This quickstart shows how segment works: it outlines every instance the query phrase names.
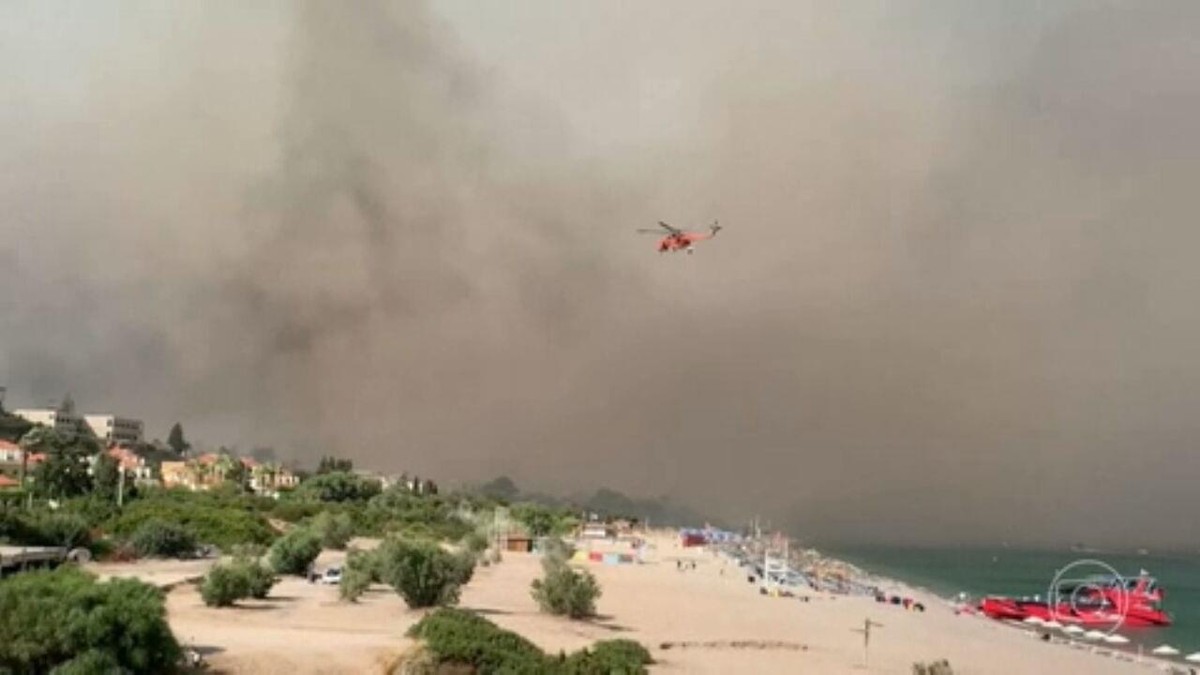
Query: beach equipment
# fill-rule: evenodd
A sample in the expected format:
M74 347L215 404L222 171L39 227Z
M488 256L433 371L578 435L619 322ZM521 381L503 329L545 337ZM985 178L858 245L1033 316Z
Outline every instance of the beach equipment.
M1157 647L1152 650L1151 653L1157 655L1179 655L1179 650L1167 644Z
M1034 616L1030 616L1023 619L1023 623L1031 625L1045 625L1045 621L1039 617Z
M1107 636L1103 638L1104 641L1111 644L1125 644L1129 642L1129 639L1121 635L1117 634L1113 634Z
M1195 662L1200 662L1200 652L1195 652L1184 657L1184 661Z
M1074 635L1083 633L1085 630L1077 625L1072 624L1065 627L1063 630L1065 633Z
M1084 633L1082 637L1087 640L1103 640L1106 634L1100 631L1096 630L1092 630Z
M1056 629L1061 629L1065 626L1056 620L1052 620L1045 622L1044 626L1047 628Z

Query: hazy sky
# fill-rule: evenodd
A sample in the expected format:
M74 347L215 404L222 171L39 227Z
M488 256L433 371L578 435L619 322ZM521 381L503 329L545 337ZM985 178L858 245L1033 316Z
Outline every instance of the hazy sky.
M633 494L668 494L737 520L758 512L813 538L1195 543L1200 467L1200 319L1195 180L1200 170L1200 6L1193 2L597 2L408 2L268 3L11 2L0 5L0 376L12 405L44 403L69 391L83 408L140 416L160 438L175 419L202 442L272 446L302 460L333 452L383 470L411 470L450 482L510 474L521 486L562 491L606 484ZM727 229L691 256L660 256L636 229L661 220L698 227L718 217Z

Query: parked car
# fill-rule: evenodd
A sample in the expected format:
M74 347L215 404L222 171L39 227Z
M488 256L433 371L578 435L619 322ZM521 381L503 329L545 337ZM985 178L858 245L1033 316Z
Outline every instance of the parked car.
M336 585L340 583L342 573L342 569L339 567L333 567L325 570L320 580L320 583L330 585Z

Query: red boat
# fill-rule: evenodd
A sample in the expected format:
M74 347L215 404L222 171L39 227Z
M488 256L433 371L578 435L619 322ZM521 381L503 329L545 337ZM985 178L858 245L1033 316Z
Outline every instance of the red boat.
M1095 577L1072 585L1059 587L1055 604L1039 599L1017 599L999 596L986 596L979 605L979 610L991 618L1021 621L1033 617L1046 621L1055 620L1064 625L1099 626L1154 627L1172 625L1172 616L1161 608L1165 593L1154 578L1144 573L1133 578Z

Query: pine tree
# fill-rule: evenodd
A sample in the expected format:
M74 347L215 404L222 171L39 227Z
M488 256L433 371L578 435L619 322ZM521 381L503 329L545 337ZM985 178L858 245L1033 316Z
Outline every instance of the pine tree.
M191 447L184 437L183 430L180 423L176 422L171 428L169 434L167 442L168 446L179 456L184 456Z

